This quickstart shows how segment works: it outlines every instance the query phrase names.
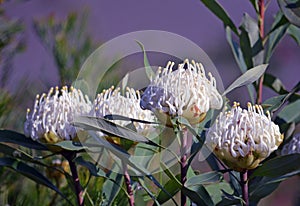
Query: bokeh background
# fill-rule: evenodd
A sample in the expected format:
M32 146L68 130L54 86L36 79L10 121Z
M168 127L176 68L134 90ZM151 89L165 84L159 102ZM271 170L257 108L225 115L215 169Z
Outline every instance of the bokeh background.
M1 93L0 97L5 103L0 108L8 113L0 118L0 127L22 131L22 125L25 118L26 108L32 106L35 95L46 91L52 86L69 84L76 79L77 73L87 56L95 49L105 42L113 38L126 33L141 30L160 30L172 32L190 39L202 48L213 61L222 77L225 88L241 74L236 64L227 41L223 24L198 0L154 0L150 1L140 0L128 0L124 1L102 0L98 1L92 0L81 1L77 0L28 0L2 1L1 8L0 34L2 43L0 57L0 79ZM273 75L279 77L289 91L299 81L300 69L300 47L290 36L286 36L279 45L271 59L270 66ZM295 200L299 197L300 190L299 185L299 177L295 177L283 183L272 195L263 200L259 205L294 205ZM243 16L245 12L256 19L256 14L249 1L243 0L219 0L233 20L236 25L240 25ZM118 65L120 71L143 66L142 55L125 60ZM279 9L276 0L271 0L266 11L266 29L269 29L276 13ZM246 88L239 88L229 94L228 99L240 101L243 106L249 99ZM148 60L155 65L164 65L168 60L153 54ZM263 96L264 100L275 95L271 90L264 88ZM5 28L10 28L8 33Z

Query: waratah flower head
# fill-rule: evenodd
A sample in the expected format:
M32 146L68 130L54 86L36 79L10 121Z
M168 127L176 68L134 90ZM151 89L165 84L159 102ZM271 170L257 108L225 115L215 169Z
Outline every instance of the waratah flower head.
M221 160L229 167L237 171L242 171L248 169L253 169L257 167L261 161L268 157L270 153L277 149L283 140L283 135L280 133L278 125L274 124L271 120L269 112L265 115L261 106L248 104L248 110L240 108L239 103L234 103L233 107L228 112L221 112L214 123L209 130L206 137L206 143Z
M30 137L34 140L38 140L42 142L53 143L65 140L71 140L77 137L78 131L80 131L71 124L74 120L76 116L89 114L92 107L92 104L87 96L83 94L80 90L72 87L69 90L66 86L59 89L58 87L49 89L48 94L37 95L36 98L33 110L28 109L24 126L24 132L26 136Z
M121 95L120 88L115 89L112 86L111 88L100 93L96 99L94 104L93 115L97 117L103 117L107 115L119 115L134 119L142 120L146 121L153 122L155 117L151 111L143 110L139 107L140 97L140 93L131 88L126 88L125 96ZM145 124L138 122L133 122L133 126L134 125L138 133L144 136L148 136L150 132L154 129L151 124ZM121 126L127 126L130 122L122 120L113 120L113 122ZM119 141L118 137L116 141ZM120 142L114 142L118 144Z
M192 124L196 124L200 122L205 118L207 112L210 108L217 109L221 109L223 102L222 97L217 90L215 78L209 72L207 79L204 68L201 63L196 63L192 60L191 64L187 59L181 64L179 64L177 70L173 71L174 62L168 62L166 68L159 68L154 79L152 80L150 85L146 89L140 102L141 108L151 110L163 121L168 121L169 117L182 116L188 120Z
M300 154L300 133L299 133L293 137L288 143L283 146L281 153L283 155L293 154L297 153Z

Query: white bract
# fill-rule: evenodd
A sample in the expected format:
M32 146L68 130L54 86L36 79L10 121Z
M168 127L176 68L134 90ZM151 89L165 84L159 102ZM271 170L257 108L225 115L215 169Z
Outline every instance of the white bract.
M111 89L105 90L99 94L95 101L94 106L93 115L97 117L103 117L107 115L119 115L130 118L152 122L154 121L154 114L150 111L142 110L139 105L140 99L140 93L131 88L126 88L125 96L121 96L120 88L114 89L114 87L109 88ZM146 124L134 121L133 124L139 134L146 136L151 132L153 128L151 124ZM118 120L113 120L113 122L121 126L125 126L131 123L130 121Z
M239 103L234 103L233 107L228 112L221 112L214 123L209 130L206 137L206 143L221 160L231 168L235 170L240 171L257 167L260 162L270 155L270 153L277 149L283 140L283 135L280 133L278 125L274 124L271 120L269 112L265 115L261 106L248 104L248 110L240 108Z
M201 122L205 117L206 113L210 108L219 109L222 107L223 101L222 97L217 90L215 78L209 72L207 78L202 64L193 61L190 63L187 59L181 64L179 64L177 70L173 71L174 62L168 62L166 68L159 68L155 77L145 91L140 102L141 108L153 111L161 120L168 121L167 116L175 117L176 116L182 116L188 120L192 125Z
M295 135L287 144L286 143L282 149L281 154L284 155L293 154L297 153L300 154L300 134Z
M34 140L38 140L49 143L53 143L64 140L71 140L77 136L77 130L71 123L76 116L83 115L88 115L92 108L92 104L87 96L83 94L80 90L72 87L69 90L66 86L59 89L58 87L49 89L48 94L37 95L36 98L33 110L28 109L24 126L24 132L26 136L30 137Z

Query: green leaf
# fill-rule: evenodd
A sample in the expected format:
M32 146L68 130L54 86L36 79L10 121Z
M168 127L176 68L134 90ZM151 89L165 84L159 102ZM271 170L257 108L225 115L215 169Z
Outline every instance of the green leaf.
M238 35L238 32L236 27L233 22L225 11L222 7L217 1L213 0L201 0L202 3L212 12L225 24L223 25L230 27L233 32L237 35Z
M22 134L14 131L8 130L1 130L0 128L0 142L12 143L32 149L41 150L48 150L46 146L41 144L36 141L34 141L30 138L29 138Z
M167 183L163 186L164 188L169 194L163 191L160 191L157 197L157 201L161 204L162 204L166 202L172 198L177 192L179 192L182 185L178 183L178 179L180 179L180 175L178 175L174 178L171 178L171 179L167 181Z
M190 198L190 200L198 205L209 206L213 206L214 204L209 194L203 185L198 185L189 188L185 187L182 188L182 192L188 197Z
M240 205L245 205L245 204L242 198L241 197L230 194L223 190L222 189L223 195L222 201L217 204L217 206L223 206Z
M300 108L300 100L298 100L296 101L291 103L286 106L278 113L278 117L282 118L284 120L288 123L293 122L297 123L300 122L300 112L299 114Z
M209 172L194 176L187 180L187 182L185 184L186 187L190 187L198 185L209 184L216 183L221 181L223 177L223 174L219 172L215 171L211 172Z
M269 64L264 64L257 66L251 69L250 69L239 77L224 91L223 95L225 95L234 89L238 87L239 87L250 84L259 79L264 73L268 65Z
M281 10L289 21L296 26L300 27L300 1L298 0L277 0L278 3Z
M247 70L247 66L244 59L242 50L241 49L237 42L233 41L230 28L228 27L226 27L226 36L227 42L228 42L230 46L235 59L242 73L245 73ZM254 102L254 94L255 90L254 85L250 84L248 86L247 84L247 89L250 96L251 102Z
M273 23L270 30L266 36L266 37L268 36L277 29L287 24L289 25L290 24L288 20L283 14L280 10L276 15Z
M237 42L233 41L231 33L232 30L231 30L227 25L225 29L226 31L226 36L227 42L228 42L230 46L235 59L239 67L242 72L243 73L247 71L247 66L244 59L242 51Z
M4 144L1 144L0 142L0 152L6 155L16 158L26 161L32 161L33 159L33 157L32 157L28 154L21 150L16 149Z
M297 27L293 25L290 25L288 28L287 33L295 40L298 45L300 45L300 28Z
M270 113L274 113L272 112L275 111L282 105L283 101L287 95L277 95L279 96L275 96L268 99L264 101L262 105L264 109L270 111Z
M51 145L52 148L57 147L57 149L60 149L72 151L81 151L89 148L86 148L88 147L82 146L80 142L66 141L62 141L57 143L56 143L53 145Z
M264 76L264 80L263 84L268 87L274 91L279 94L285 94L289 92L285 89L285 87L279 78L276 77L268 73L267 72Z
M103 186L102 195L103 200L101 204L101 206L108 206L113 205L113 202L120 190L122 186L124 180L123 175L119 173L111 172L107 177L108 179L104 182Z
M144 46L140 41L136 40L136 41L141 48L143 52L144 56L144 64L146 73L149 80L152 80L155 76L155 74L151 67L149 62L148 59Z
M105 177L106 179L106 175L105 172L98 167L94 164L91 162L84 160L82 156L77 157L74 161L76 163L87 168L90 172L91 175L98 177Z
M27 177L35 182L39 184L41 184L55 191L70 203L66 198L59 190L56 186L53 185L51 181L50 181L38 171L34 168L22 162L12 158L4 157L2 158L0 158L0 166L8 167L12 169L18 173L23 175Z
M254 8L257 14L259 11L258 0L250 0L250 1Z
M287 155L274 158L267 161L262 164L262 166L258 167L253 173L250 177L251 178L258 176L274 177L278 177L289 174L295 175L294 174L300 173L300 163L299 165L300 159L300 154L290 154L292 155Z
M151 198L155 204L156 206L160 206L160 204L156 197L154 195L146 185L143 179L142 178L138 178L138 181L140 185L146 192Z
M278 12L276 16L270 32L268 33L267 38L267 45L265 57L265 61L268 62L269 62L272 55L275 49L279 43L283 38L285 35L288 28L290 24L282 14L281 12Z
M280 182L284 180L285 178L275 178L265 177L255 177L254 179L250 180L249 185L249 196L250 202L256 203L256 204L263 198L269 195L270 194L279 186Z
M219 182L219 183L207 185L205 187L207 191L212 199L215 206L216 205L221 201L224 195L224 193L223 191L227 192L229 194L233 194L233 190L227 182Z
M118 137L130 140L136 142L141 142L156 146L158 145L155 143L143 136L138 134L135 132L125 127L120 126L110 121L103 118L91 117L85 116L84 116L76 118L74 124L76 126L88 130L100 131L106 134L111 136Z

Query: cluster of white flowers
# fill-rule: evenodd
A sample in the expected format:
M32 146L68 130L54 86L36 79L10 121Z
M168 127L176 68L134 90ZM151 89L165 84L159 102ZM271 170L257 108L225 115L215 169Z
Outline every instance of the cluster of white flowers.
M83 95L79 89L63 87L62 89L57 88L51 88L48 94L38 95L32 111L28 110L24 128L25 134L33 139L52 143L64 140L69 140L77 137L77 129L71 124L75 116L86 115L90 115L98 117L103 117L107 115L119 115L134 119L137 119L152 122L156 120L154 114L160 119L162 123L168 123L171 117L181 116L185 118L192 124L196 124L202 121L205 117L209 109L220 109L223 104L223 100L216 87L216 79L208 72L208 79L202 64L185 60L183 63L178 65L178 69L173 71L174 63L169 62L165 68L159 68L156 75L141 97L140 92L130 88L126 89L125 95L121 95L120 88L115 89L112 87L98 95L93 105L87 96ZM220 113L216 120L207 133L206 143L220 159L231 168L240 171L247 169L253 169L272 152L277 149L283 140L283 135L279 132L279 127L272 122L269 113L265 115L261 106L248 104L248 109L241 109L238 103L234 103L233 107L229 111ZM290 153L299 152L300 136L299 135L283 148L282 152L287 154ZM152 125L139 122L133 122L136 129L139 134L146 136L153 131ZM131 122L122 120L111 120L120 126L125 126Z
M155 121L153 113L151 111L143 110L141 109L139 104L141 99L140 92L136 91L132 88L126 88L125 96L121 96L120 88L114 89L114 87L109 88L111 89L105 90L99 94L95 100L94 105L93 116L99 117L103 117L106 115L119 115L134 119L142 120L146 121L151 122ZM146 124L138 122L133 122L134 125L138 133L147 137L150 131L151 132L153 128L150 124ZM122 120L113 120L117 125L125 126L129 124L130 122Z
M283 155L293 154L297 153L300 154L300 133L299 133L293 137L288 143L283 146L281 153Z
M210 128L207 134L206 143L221 160L230 167L236 170L252 169L258 166L260 162L270 155L270 153L277 149L283 140L283 136L280 132L278 126L271 121L270 114L265 115L261 106L259 105L252 105L248 102L248 110L240 108L239 103L234 103L233 107L228 111L220 114L213 125Z
M192 61L190 64L189 60L185 60L182 64L179 64L177 70L173 71L174 62L169 62L165 68L159 68L155 77L142 96L141 102L140 104L143 109L147 109L152 111L161 119L167 119L161 115L173 116L184 116L192 125L201 122L205 117L206 113L210 108L219 109L222 107L223 101L222 97L217 90L215 78L208 72L209 79L207 78L202 64Z
M28 109L24 126L24 131L25 135L30 137L34 140L38 140L42 142L53 143L65 140L71 140L75 138L80 130L73 126L72 123L76 117L81 115L85 116L90 115L98 117L103 117L111 114L125 116L130 118L154 122L154 116L151 111L142 110L139 105L140 101L140 93L127 87L126 96L122 96L118 87L115 91L113 87L102 92L95 100L94 104L90 101L88 97L82 93L79 89L63 87L62 89L57 88L51 88L48 94L37 95L33 110ZM152 126L149 124L143 124L138 122L134 122L137 132L146 136L151 132ZM113 121L122 126L131 123L127 121L115 120Z
M77 135L77 130L71 123L76 115L87 115L90 111L92 107L92 104L88 97L79 90L72 87L69 90L66 86L59 89L58 87L49 89L48 94L37 95L36 98L33 110L28 109L24 126L24 132L26 136L30 136L34 140L39 140L43 142L53 143L64 140L69 140L75 138Z

